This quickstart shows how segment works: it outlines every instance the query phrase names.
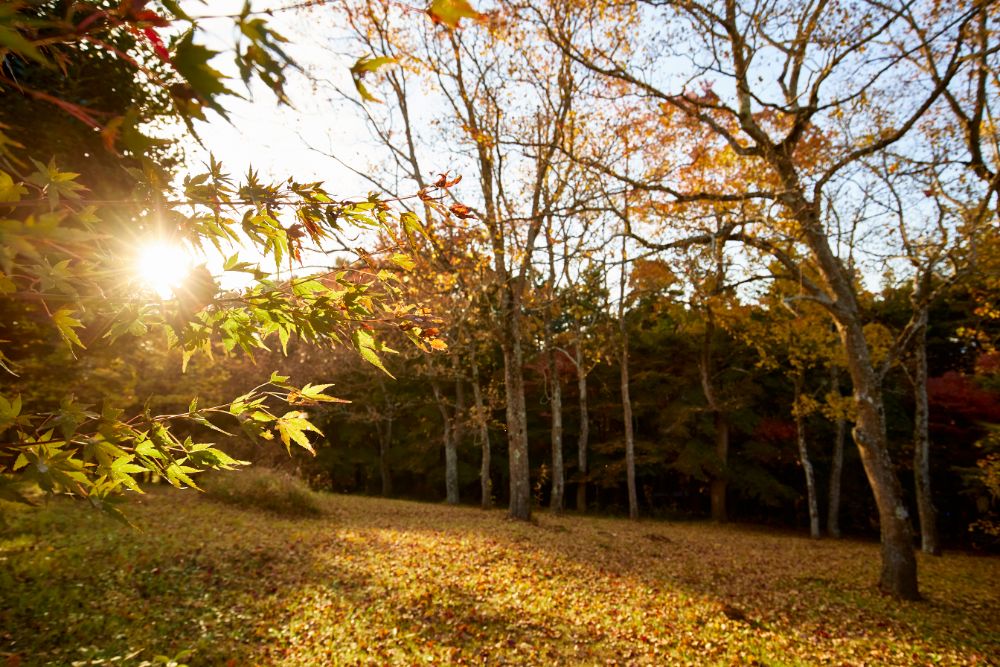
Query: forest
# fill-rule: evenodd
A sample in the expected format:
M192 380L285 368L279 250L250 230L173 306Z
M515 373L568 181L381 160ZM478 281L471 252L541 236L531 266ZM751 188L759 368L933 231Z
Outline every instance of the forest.
M825 0L534 0L322 0L302 3L141 0L2 0L0 17L0 660L21 664L807 664L990 664L1000 650L1000 596L992 584L1000 570L1000 3L984 0L893 2ZM308 160L289 173L246 120L296 126ZM213 153L230 130L255 160L231 164Z

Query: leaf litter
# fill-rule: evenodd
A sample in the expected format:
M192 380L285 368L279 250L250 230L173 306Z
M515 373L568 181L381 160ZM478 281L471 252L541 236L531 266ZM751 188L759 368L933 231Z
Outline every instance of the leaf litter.
M678 665L960 665L993 664L1000 653L1000 559L957 554L919 559L924 602L903 604L884 597L874 588L879 560L877 543L821 540L742 527L539 514L534 524L505 521L503 512L347 496L327 496L322 517L291 519L216 503L190 491L164 490L130 502L129 515L141 532L107 521L73 503L56 503L37 514L15 514L0 539L0 660L23 665L70 664L135 664L190 649L189 665L575 664Z

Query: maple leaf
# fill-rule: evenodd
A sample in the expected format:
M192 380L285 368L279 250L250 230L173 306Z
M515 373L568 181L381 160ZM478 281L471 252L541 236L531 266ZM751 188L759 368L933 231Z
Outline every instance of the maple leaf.
M449 180L448 176L448 172L446 172L438 175L440 176L434 184L434 187L443 189L447 189L457 184L462 180L462 176L460 175L453 179Z
M433 0L426 11L435 24L443 24L452 29L460 28L460 23L463 18L479 21L485 20L486 15L474 9L467 0Z
M291 441L315 455L315 451L305 434L308 430L322 435L322 431L308 421L306 413L299 411L290 411L277 420L276 425L281 441L290 452Z
M372 58L367 56L361 56L350 69L353 81L358 92L364 101L379 103L383 101L371 94L361 81L367 74L377 72L379 69L397 62L395 58L385 56Z
M82 348L86 348L75 331L75 329L83 326L82 322L73 316L74 312L70 308L63 307L52 314L52 319L62 336L71 346L74 344Z
M236 94L224 84L224 79L228 78L208 63L219 53L202 45L194 43L194 31L190 30L176 44L172 64L177 71L186 81L187 85L185 92L200 100L204 104L210 107L224 117L228 117L226 111L218 101L219 97Z
M461 219L467 219L476 217L475 213L466 205L459 203L454 203L449 209L451 213Z

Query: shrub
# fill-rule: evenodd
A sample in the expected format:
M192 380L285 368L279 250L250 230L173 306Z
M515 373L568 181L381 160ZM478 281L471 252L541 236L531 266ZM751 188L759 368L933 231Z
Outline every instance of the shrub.
M202 486L209 498L244 508L254 508L286 516L316 516L323 513L321 494L311 490L302 480L287 473L260 467L253 467L236 471L220 473L204 478Z

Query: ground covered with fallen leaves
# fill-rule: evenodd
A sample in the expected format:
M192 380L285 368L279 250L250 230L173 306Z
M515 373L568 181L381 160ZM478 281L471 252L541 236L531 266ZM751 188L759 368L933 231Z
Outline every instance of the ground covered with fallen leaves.
M323 516L294 520L217 503L193 491L157 491L129 504L127 514L143 531L138 533L76 503L54 503L40 512L14 515L0 534L0 665L136 665L191 649L184 661L192 665L471 664L799 665L994 664L1000 650L1000 559L956 554L919 560L924 603L898 603L877 594L878 545L853 541L820 541L744 527L541 515L531 524L506 521L502 512L345 496L325 497Z

